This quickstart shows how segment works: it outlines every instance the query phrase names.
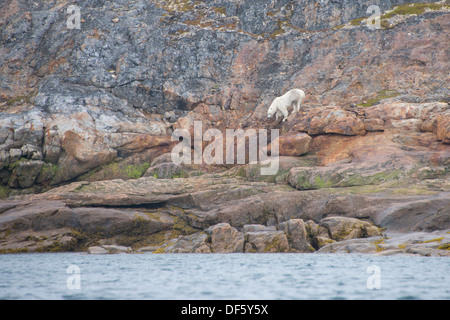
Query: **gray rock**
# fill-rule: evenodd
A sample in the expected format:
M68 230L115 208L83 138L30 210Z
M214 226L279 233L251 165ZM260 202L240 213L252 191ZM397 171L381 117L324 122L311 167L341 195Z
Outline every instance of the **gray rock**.
M311 252L315 250L311 245L308 240L309 240L305 224L302 219L292 219L285 222L281 223L277 225L277 230L283 231L286 235L289 242L289 247L299 252Z
M247 232L245 235L246 242L245 245L245 252L249 253L251 252L262 253L285 252L289 252L289 244L286 235L283 231L260 231L256 232Z
M21 149L17 149L13 148L9 150L10 160L11 163L16 161L20 159L22 156L22 151Z
M101 247L107 250L109 254L125 253L129 253L133 250L130 247L114 245L102 245Z
M222 223L210 227L204 231L210 236L211 248L211 252L216 253L229 253L244 252L244 234L240 232L236 229L232 227L227 223Z
M181 236L166 243L161 246L156 252L161 253L211 253L211 250L208 241L209 236L206 233L201 232L186 236Z
M37 177L41 171L43 166L44 162L39 160L27 160L18 162L13 171L12 176L9 183L10 186L15 187L28 188L32 186L35 182Z
M249 232L256 232L271 231L275 231L277 230L275 226L267 226L256 224L249 224L243 226L242 231L245 234Z
M144 176L148 177L152 176L159 179L171 179L175 177L179 177L183 175L184 171L182 166L171 162L166 162L168 163L161 163L149 168L144 175Z
M89 247L87 251L88 254L109 254L109 251L106 249L100 246L91 246L93 247Z
M357 219L353 218L343 217L327 217L329 218L322 219L319 226L325 227L328 231L332 239L338 241L357 238L364 238L376 236L381 236L381 233L378 228L371 223Z

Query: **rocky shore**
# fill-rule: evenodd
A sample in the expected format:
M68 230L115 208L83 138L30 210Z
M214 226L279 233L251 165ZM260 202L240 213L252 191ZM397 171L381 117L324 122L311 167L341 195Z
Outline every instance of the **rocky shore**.
M280 1L215 0L211 1L78 1L81 17L81 29L67 29L67 2L47 1L32 8L23 0L0 3L0 253L81 251L95 254L118 253L261 253L265 252L407 254L450 256L450 129L448 35L450 8L445 2L382 1L381 29L371 30L366 24L368 1ZM275 175L261 175L261 163L216 165L172 163L170 152L175 144L170 134L177 129L193 130L193 121L201 121L203 132L214 127L225 135L226 129L261 130L279 129L280 150L279 169ZM266 111L272 99L292 88L302 88L307 97L299 113L291 114L285 123L266 118Z

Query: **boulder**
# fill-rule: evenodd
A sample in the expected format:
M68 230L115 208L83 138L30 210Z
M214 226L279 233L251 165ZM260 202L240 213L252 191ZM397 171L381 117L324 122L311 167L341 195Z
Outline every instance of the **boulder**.
M306 132L310 135L327 134L333 133L343 135L364 135L366 131L364 122L354 113L335 106L326 106L322 107L319 107L308 110L299 122L292 127L292 130Z
M109 251L106 249L100 246L91 246L93 247L89 247L87 251L88 254L109 254Z
M208 242L209 237L206 233L202 232L198 232L191 235L181 236L168 242L163 244L155 253L211 253L210 246Z
M353 218L343 217L329 217L321 220L319 226L324 227L327 229L330 235L333 240L339 241L358 238L364 238L382 235L379 229L374 225L372 223Z
M308 240L312 247L318 250L319 249L327 244L337 242L329 237L328 229L322 226L320 226L313 221L312 220L308 220L305 224L306 229L308 236Z
M309 135L305 133L295 132L289 132L279 137L279 155L281 156L298 157L307 153L308 153L310 145L312 139Z
M245 247L245 252L269 253L278 252L289 252L289 244L286 235L283 231L261 231L257 232L247 232L245 235L246 242Z
M444 142L442 143L450 144L450 112L445 113L447 114L441 114L436 117L436 132L437 138L438 140Z
M210 242L211 252L216 253L223 253L244 252L244 234L240 232L236 229L232 227L227 223L222 223L212 226L204 231L210 236Z
M23 161L19 161L16 165L12 173L9 183L10 187L14 187L29 188L35 183L36 179L40 173L43 166L45 162L38 160L27 160Z
M277 230L283 231L286 235L288 240L290 249L294 249L295 251L302 252L311 252L315 250L308 241L308 236L306 228L305 223L302 219L291 219L287 221L282 223L281 223L276 226Z
M132 251L133 250L129 247L116 245L102 245L101 247L105 249L111 254L124 253L128 253Z

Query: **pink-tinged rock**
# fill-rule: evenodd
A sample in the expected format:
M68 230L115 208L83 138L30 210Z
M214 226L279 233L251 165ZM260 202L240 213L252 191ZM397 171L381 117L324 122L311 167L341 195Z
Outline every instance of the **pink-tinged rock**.
M450 144L450 113L446 113L448 114L441 114L436 117L436 132L437 138L438 140L444 142L442 143Z
M305 133L294 132L290 132L279 137L279 152L280 156L291 156L295 157L303 155L308 153L310 145L312 139L309 135Z
M324 107L319 107L313 108L306 112L306 114L302 115L300 121L292 127L293 130L306 132L310 135L330 134L333 133L343 135L364 135L366 131L364 122L353 112L345 110L339 107L331 106L326 106Z

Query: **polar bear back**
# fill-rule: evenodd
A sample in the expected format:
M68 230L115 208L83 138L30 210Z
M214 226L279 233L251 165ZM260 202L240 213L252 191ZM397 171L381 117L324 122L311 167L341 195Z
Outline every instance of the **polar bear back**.
M305 92L299 89L291 89L279 98L284 102L285 106L289 106L293 103L296 102L296 103L300 102L301 103L305 97Z

